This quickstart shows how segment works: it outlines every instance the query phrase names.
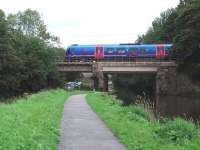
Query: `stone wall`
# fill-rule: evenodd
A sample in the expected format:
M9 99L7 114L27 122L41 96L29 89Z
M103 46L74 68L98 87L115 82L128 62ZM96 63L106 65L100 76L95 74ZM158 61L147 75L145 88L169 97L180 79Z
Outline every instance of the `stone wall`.
M177 93L177 87L176 78L177 74L176 73L176 67L161 67L163 68L159 68L157 73L156 76L156 95L176 95Z
M92 68L93 72L94 80L94 84L96 89L102 91L107 91L108 89L108 75L104 73L103 72L102 65L99 63L94 63L93 66L93 70Z
M177 91L179 95L183 95L191 93L195 91L200 91L200 86L197 82L196 84L192 82L190 78L186 75L182 74L177 74Z
M169 67L167 68L159 68L159 69L156 76L156 95L186 95L191 93L195 91L199 91L199 85L193 83L189 78L189 77L183 74L177 74L176 68L174 67Z

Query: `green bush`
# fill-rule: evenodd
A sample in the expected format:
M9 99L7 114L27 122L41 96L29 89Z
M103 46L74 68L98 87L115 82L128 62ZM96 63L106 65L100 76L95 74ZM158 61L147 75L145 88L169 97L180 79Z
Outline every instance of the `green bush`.
M80 87L80 90L89 91L91 91L93 89L90 87L82 84Z
M192 96L196 98L200 98L200 92L195 92L191 94L193 95Z
M178 119L170 120L166 121L166 123L163 123L157 131L156 131L158 135L162 138L167 139L170 141L181 144L183 142L186 140L190 140L196 136L197 136L197 130L195 126L192 122L187 121L180 118L176 118Z
M128 74L124 75L116 75L112 77L113 82L115 91L115 93L120 100L124 103L122 104L127 106L128 105L135 104L137 95L143 95L143 93L145 93L147 94L145 95L150 97L154 95L151 94L154 93L155 88L154 90L155 77L152 75L148 76L142 75L135 75Z

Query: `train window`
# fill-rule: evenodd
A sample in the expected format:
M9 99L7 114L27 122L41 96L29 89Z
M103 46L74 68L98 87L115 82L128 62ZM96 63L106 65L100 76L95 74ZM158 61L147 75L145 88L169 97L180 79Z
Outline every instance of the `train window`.
M114 48L106 48L107 53L109 54L113 54L114 52Z
M87 54L88 51L87 48L84 48L83 50L83 54Z
M135 53L137 50L137 48L131 48L129 50L131 53Z
M162 51L164 50L164 46L157 46L157 50Z
M142 47L141 49L141 53L144 54L146 50L145 47Z
M67 53L70 53L70 48L67 48Z
M133 47L131 48L129 48L129 52L133 55L136 55L137 49L138 48Z
M126 48L117 48L117 52L118 54L122 54L126 53Z
M74 51L76 49L74 48L70 48L71 51Z
M166 47L165 50L168 51L172 51L172 47Z
M73 55L75 55L75 48L71 47L73 48L70 48L70 53Z

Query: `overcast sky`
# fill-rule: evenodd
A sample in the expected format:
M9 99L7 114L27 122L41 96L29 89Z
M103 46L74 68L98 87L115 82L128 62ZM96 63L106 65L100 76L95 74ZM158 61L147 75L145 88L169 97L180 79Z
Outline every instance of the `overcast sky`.
M133 43L137 39L137 35L144 34L147 30L154 18L159 17L160 13L168 8L176 7L179 1L180 0L0 0L0 9L3 9L6 14L13 13L24 10L30 8L36 10L41 14L44 21L47 26L48 31L57 36L59 36L62 44L60 45L65 47L71 44L103 44L126 43Z

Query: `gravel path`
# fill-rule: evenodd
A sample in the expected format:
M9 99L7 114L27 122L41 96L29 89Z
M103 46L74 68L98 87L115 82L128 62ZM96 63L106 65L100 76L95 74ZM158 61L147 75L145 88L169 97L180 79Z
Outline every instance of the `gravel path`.
M125 147L118 142L111 132L105 125L90 108L85 99L85 95L74 95L76 96L71 96L66 102L64 108L63 116L61 125L60 138L60 142L58 146L58 150L125 150Z

